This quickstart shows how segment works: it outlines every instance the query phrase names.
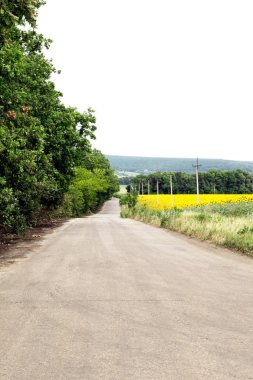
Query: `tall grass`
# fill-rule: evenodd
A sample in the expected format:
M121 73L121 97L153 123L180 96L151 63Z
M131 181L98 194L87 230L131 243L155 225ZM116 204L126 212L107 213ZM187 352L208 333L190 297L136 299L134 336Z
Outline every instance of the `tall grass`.
M133 208L122 206L121 212L121 216L131 218L183 233L201 240L206 240L222 246L234 249L249 255L253 256L253 202L243 202L235 204L215 205L204 206L187 209L175 209L163 211L157 210L152 210L138 205Z

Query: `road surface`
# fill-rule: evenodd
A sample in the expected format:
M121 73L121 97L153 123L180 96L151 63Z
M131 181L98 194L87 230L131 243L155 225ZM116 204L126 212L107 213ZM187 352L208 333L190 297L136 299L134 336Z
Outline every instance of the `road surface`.
M188 380L253 379L253 260L231 252L199 243L174 233L131 220L119 218L118 201L114 199L106 204L100 213L89 217L71 220L48 235L24 258L7 267L0 268L0 379L35 380L81 379L86 380L122 380L171 379Z

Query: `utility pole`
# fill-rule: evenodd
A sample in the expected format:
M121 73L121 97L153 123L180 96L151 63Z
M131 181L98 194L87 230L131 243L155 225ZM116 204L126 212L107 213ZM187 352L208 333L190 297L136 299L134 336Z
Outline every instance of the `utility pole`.
M144 193L143 180L141 184L142 188L142 196Z
M170 199L170 204L172 208L174 203L173 200L173 188L172 179L172 175L170 175L170 190L171 194Z
M150 202L150 182L148 179L148 205Z
M138 195L140 195L140 181L138 184Z
M159 200L159 182L157 178L157 195L156 202L158 206Z
M191 165L195 168L196 172L196 182L197 198L197 204L201 203L200 202L199 195L199 180L198 176L199 170L198 170L202 165L199 164L199 161L197 157L197 160L196 165Z

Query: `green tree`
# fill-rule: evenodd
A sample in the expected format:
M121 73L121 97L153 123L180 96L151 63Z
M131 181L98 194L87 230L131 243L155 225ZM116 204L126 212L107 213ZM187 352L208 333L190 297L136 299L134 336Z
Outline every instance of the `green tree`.
M8 0L1 0L0 3L0 43L9 42L11 36L13 31L13 28L19 25L23 25L26 23L30 24L34 29L36 25L37 13L38 8L46 2L39 0L14 0L16 1Z
M74 169L84 151L92 151L89 140L95 138L94 133L96 129L94 111L90 109L84 113L80 113L74 108L64 106L61 101L61 93L56 90L54 84L51 80L51 75L56 72L51 62L46 59L43 52L50 45L50 41L34 30L21 30L18 26L28 22L34 28L36 20L36 11L43 2L26 0L13 2L4 0L0 2L0 16L1 20L0 33L1 44L0 49L0 197L0 226L11 229L16 232L37 221L41 212L52 209L61 202L75 173ZM15 217L20 223L14 223Z

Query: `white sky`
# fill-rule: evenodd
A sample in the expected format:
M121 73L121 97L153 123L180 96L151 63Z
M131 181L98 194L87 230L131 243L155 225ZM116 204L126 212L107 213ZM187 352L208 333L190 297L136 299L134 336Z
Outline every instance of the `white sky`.
M62 69L62 74L56 78L57 88L63 92L65 104L75 106L82 112L90 106L96 110L97 124L97 139L94 146L106 154L149 156L214 158L253 160L252 141L253 107L253 0L71 0L47 0L47 4L39 10L39 31L54 41L49 53L57 69Z

